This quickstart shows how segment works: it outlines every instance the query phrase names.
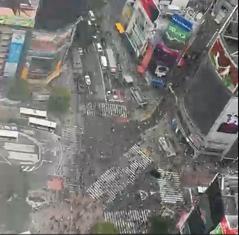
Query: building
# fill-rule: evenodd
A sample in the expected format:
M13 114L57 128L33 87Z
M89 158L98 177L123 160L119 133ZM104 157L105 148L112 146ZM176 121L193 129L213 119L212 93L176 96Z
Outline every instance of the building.
M180 98L177 115L177 121L178 127L176 131L181 133L186 139L188 143L194 150L194 156L207 155L220 157L221 159L238 160L238 148L236 148L238 137L238 43L237 29L238 19L238 8L236 6L228 19L221 28L207 54L203 59L191 81L186 94Z
M20 64L22 60L22 56L25 49L25 42L28 40L29 36L28 32L34 28L35 23L35 19L37 12L39 4L39 0L35 0L29 1L28 0L14 1L1 0L0 3L0 78L15 77Z
M200 3L188 0L182 1L172 0L174 1L144 0L128 0L126 3L122 13L122 21L126 30L125 34L129 42L131 49L138 60L138 67L137 69L140 74L144 74L148 70L152 76L157 76L156 72L159 66L165 66L170 68L177 62L179 66L183 66L185 63L183 58L183 54L193 41L202 21L203 23L204 16L210 7L210 1L200 1Z
M231 234L238 234L238 175L221 175L217 174L214 178L209 186L204 193L203 193L187 215L183 215L180 219L180 225L179 230L180 234Z
M75 0L68 1L67 4L63 1L50 1L51 6L46 4L49 1L41 0L20 0L19 4L12 5L14 1L0 0L0 77L7 79L15 77L20 77L33 84L47 84L61 74L63 64L73 40L76 29L78 13L76 14ZM72 10L72 14L63 17L58 15L67 8ZM56 10L59 14L56 14Z

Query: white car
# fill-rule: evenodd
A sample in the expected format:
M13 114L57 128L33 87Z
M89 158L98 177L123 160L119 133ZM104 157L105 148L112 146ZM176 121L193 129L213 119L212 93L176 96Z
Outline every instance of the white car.
M84 54L83 49L79 47L78 50L79 54L82 56Z
M92 22L90 20L86 21L88 22L88 26L92 26Z
M101 44L100 43L96 43L96 47L98 52L100 53L103 52L103 49Z
M87 86L90 86L91 84L91 80L89 75L85 75L85 82Z
M95 21L96 19L94 14L92 10L89 10L88 14L91 21Z

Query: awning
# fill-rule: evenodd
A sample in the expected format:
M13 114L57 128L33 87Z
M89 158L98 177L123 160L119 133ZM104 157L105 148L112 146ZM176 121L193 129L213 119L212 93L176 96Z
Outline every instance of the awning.
M121 34L125 32L124 26L119 22L115 23L115 26L119 33Z

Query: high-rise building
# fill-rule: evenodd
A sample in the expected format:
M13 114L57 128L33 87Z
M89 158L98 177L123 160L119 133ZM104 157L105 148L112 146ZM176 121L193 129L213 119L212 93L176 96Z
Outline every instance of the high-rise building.
M234 147L237 145L238 137L238 35L237 27L238 23L238 11L236 6L228 19L216 35L215 39L209 49L207 54L202 60L194 76L190 78L191 80L188 90L180 100L177 115L177 121L178 125L177 132L181 132L189 144L194 150L195 156L205 155L218 156L222 159L238 160L238 149Z
M71 0L66 2L61 0L57 1L53 0L49 1L41 0L21 0L17 1L11 0L1 0L0 5L0 76L5 79L10 79L14 77L20 77L26 80L30 83L36 84L46 84L60 75L62 71L62 67L68 51L72 43L76 29L76 25L79 15L75 6L76 2L79 6L79 1ZM67 9L69 14L62 13Z
M221 175L217 174L212 181L207 190L203 193L187 215L183 215L180 219L178 226L180 234L225 234L229 235L238 234L238 175Z

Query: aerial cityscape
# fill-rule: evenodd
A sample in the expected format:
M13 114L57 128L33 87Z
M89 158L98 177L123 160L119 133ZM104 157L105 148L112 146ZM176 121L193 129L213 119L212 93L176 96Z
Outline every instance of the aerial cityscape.
M238 0L17 0L0 0L0 234L216 234L238 234Z

